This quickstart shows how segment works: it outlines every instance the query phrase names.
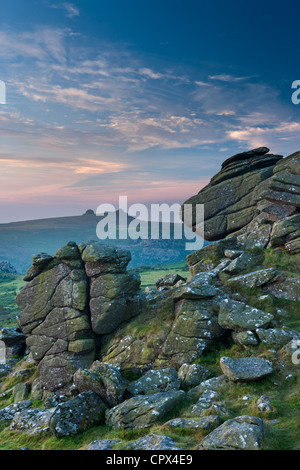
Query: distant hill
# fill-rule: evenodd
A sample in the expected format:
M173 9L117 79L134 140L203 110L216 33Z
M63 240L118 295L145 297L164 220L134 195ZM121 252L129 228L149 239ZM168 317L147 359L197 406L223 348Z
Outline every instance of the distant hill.
M53 254L62 246L69 241L74 241L78 243L89 240L97 240L96 227L101 218L95 215L92 210L88 210L84 215L15 222L4 224L0 224L0 261L6 261L11 263L19 273L25 273L30 265L33 255L42 252ZM178 262L184 260L189 252L185 250L186 239L176 240L172 239L172 234L174 233L175 223L171 227L171 240L153 240L149 239L127 240L105 240L103 243L130 249L132 254L132 260L129 267L152 266ZM117 223L119 223L119 211L116 212ZM128 216L128 223L132 222L134 219ZM160 231L163 225L160 224Z

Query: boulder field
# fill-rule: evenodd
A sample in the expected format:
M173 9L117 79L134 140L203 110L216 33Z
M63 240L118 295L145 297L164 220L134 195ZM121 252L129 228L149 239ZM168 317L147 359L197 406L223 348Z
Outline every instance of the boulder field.
M269 428L261 417L235 414L230 400L226 401L226 392L234 393L241 386L270 380L286 364L292 367L291 358L296 351L300 336L297 326L300 310L300 151L287 157L269 154L266 147L234 155L224 162L221 170L198 194L186 202L193 205L205 204L205 239L214 242L187 256L190 273L188 280L174 273L158 280L155 287L141 291L139 276L126 269L131 258L130 251L110 247L95 241L79 244L70 241L53 256L43 253L36 255L24 278L27 283L15 299L21 311L17 329L2 329L0 339L6 343L11 356L6 365L0 365L0 377L24 378L2 396L12 394L14 403L0 409L0 421L9 421L11 430L18 430L30 435L51 432L57 439L84 432L89 427L99 425L121 430L146 429L158 422L167 433L181 428L204 432L205 436L194 449L260 449ZM179 444L164 435L158 435L156 430L130 444L129 449L179 449ZM38 374L32 384L28 379L26 367L14 369L13 354L23 355L26 347L27 362L37 365ZM93 441L88 449L110 449L119 443L118 439ZM258 412L266 413L273 409L269 396L265 394L257 402ZM210 371L210 363L205 363L206 353L218 355L220 349L223 353ZM44 408L33 409L31 400L42 400ZM292 327L284 322L292 315Z

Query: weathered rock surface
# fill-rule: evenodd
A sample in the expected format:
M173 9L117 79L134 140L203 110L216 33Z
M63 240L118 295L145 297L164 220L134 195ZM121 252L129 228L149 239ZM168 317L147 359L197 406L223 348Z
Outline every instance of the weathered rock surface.
M196 204L204 204L205 219L204 238L211 241L219 240L235 232L248 233L243 239L246 249L265 248L270 242L273 247L281 246L299 237L300 179L300 151L285 158L277 155L268 154L269 149L263 147L236 155L228 159L223 163L221 171L211 179L210 183L197 194L184 203L192 205L192 227L201 234L203 228L202 224L197 225L195 208Z
M210 373L208 369L207 369L203 366L196 364L182 364L178 371L178 375L182 381L182 385L189 387L191 386L195 386L199 384L205 380L210 376Z
M220 365L223 372L229 379L235 382L250 382L254 381L259 380L269 375L273 372L273 366L272 362L262 358L251 357L247 358L236 358L222 357L220 360Z
M259 418L244 415L246 416L240 416L227 421L206 436L202 441L200 449L213 450L259 450L264 437L265 429L263 421Z
M185 395L183 391L177 390L179 391L165 392L160 392L155 394L142 396L140 395L127 400L106 412L106 424L114 428L131 429L139 429L150 426L156 421L161 419L184 399Z
M249 306L242 302L231 300L225 299L220 305L220 309L218 319L220 326L225 329L230 329L236 331L250 330L254 330L257 328L268 326L273 318L273 315L253 307Z
M205 239L211 241L223 238L232 233L237 231L246 225L251 222L256 212L256 206L259 199L259 191L263 186L265 181L273 175L273 171L277 162L281 160L282 156L267 154L270 149L264 148L260 148L251 151L236 155L228 159L223 163L221 171L211 179L210 183L195 196L186 201L185 204L190 204L194 206L197 204L204 204L205 226ZM201 231L201 227L196 227L195 215L192 219L192 228ZM222 193L222 197L218 196Z
M55 407L50 409L27 409L18 413L16 413L12 422L9 429L12 431L20 431L25 433L29 435L36 435L45 433L49 431L50 420L55 411Z
M203 391L203 392L195 405L193 405L190 412L192 416L203 416L204 412L209 408L212 406L214 400L218 397L219 393L216 391L207 389Z
M12 421L14 417L16 414L29 408L32 406L32 402L28 400L24 400L26 401L21 401L15 404L6 406L0 410L0 422L5 421Z
M78 434L83 432L90 427L94 425L104 423L105 417L105 412L107 408L99 396L92 391L85 392L66 402L58 405L51 417L50 422L50 429L53 435L57 437L63 437Z
M28 278L30 280L18 295L16 300L20 309L20 325L27 338L27 345L30 349L34 360L38 363L42 388L47 390L67 393L72 383L73 375L77 369L90 367L95 358L96 338L114 330L124 321L139 313L139 278L125 272L131 254L126 250L115 250L96 241L78 246L72 241L65 246L59 249L53 258L45 253L33 257L33 269L38 268L34 276L32 269Z
M181 450L175 442L169 437L152 433L130 444L130 448L133 450Z
M173 390L178 390L181 385L181 381L175 369L171 368L166 369L152 370L147 372L144 376L137 380L133 382L127 387L127 391L133 396L140 395L147 395L160 392L167 392Z
M272 268L266 268L268 269L263 269L235 277L231 278L227 281L229 285L235 284L251 288L256 288L264 285L274 280L277 275L276 271Z
M196 419L177 418L170 420L163 425L166 427L173 428L194 429L198 429L208 431L212 430L221 424L221 419L217 416L208 416Z
M85 392L92 391L98 394L101 399L111 408L121 402L125 389L125 382L121 374L118 369L109 364L105 364L95 360L90 369L80 369L75 372L73 380L80 393Z
M185 299L176 302L175 309L175 320L163 346L163 353L167 356L171 357L173 361L180 365L186 362L190 363L202 355L203 351L215 340L221 337L225 333L218 323L218 319L214 313L214 302L208 299L204 302L200 300L189 300Z
M270 398L266 395L263 395L257 400L256 405L259 411L264 412L273 411L273 408L271 404Z
M290 342L294 336L292 331L286 331L282 329L278 329L272 328L266 329L260 328L256 330L256 333L260 341L261 342L273 347L278 347L278 348L282 347Z

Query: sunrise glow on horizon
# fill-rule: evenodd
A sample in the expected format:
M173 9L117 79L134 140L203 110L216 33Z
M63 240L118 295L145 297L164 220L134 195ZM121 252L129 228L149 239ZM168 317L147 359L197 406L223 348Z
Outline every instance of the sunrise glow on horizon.
M2 6L2 26L0 32L0 79L6 84L6 104L0 104L0 223L59 216L78 215L103 203L116 203L120 195L126 195L131 203L181 203L200 190L221 167L221 163L233 154L261 146L268 146L271 152L286 155L299 150L300 109L291 102L291 83L296 79L291 61L296 18L289 18L290 26L283 38L276 32L288 13L269 1L260 7L261 16L255 15L251 8L236 0L236 7L224 23L225 2L218 0L212 5L194 0L189 2L145 0L99 2L95 0L64 2L17 0ZM249 33L259 29L260 35Z

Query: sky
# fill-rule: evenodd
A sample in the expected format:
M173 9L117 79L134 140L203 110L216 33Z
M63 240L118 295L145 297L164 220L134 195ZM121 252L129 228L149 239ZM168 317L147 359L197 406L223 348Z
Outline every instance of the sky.
M0 104L0 223L22 220L81 214L104 203L113 203L117 208L119 196L127 196L129 203L182 203L201 189L220 168L223 161L231 155L261 146L268 146L271 152L286 156L300 149L300 107L292 103L292 82L300 79L299 5L295 1L177 0L79 0L68 2L40 0L13 0L0 3L0 79L6 84L6 104Z

